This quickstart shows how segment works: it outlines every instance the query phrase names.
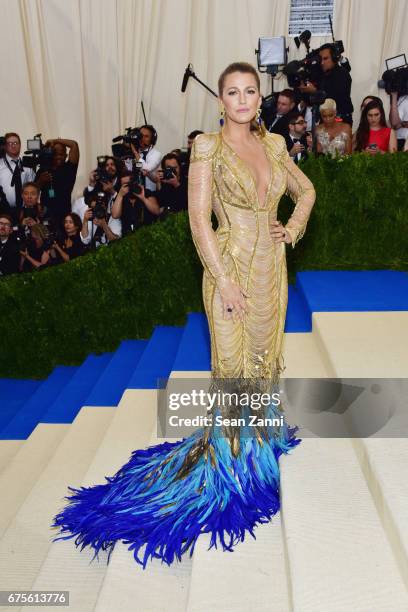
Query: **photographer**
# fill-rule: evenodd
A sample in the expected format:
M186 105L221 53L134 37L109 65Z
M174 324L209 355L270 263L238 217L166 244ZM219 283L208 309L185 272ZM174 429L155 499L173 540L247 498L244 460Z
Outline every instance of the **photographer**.
M408 136L408 95L401 95L396 92L391 92L390 97L390 104L391 102L389 117L391 127L396 130L397 143L399 152L404 149L404 144Z
M11 215L5 214L0 214L0 276L8 275L19 271L19 246L17 241L13 235L13 221Z
M81 239L80 234L82 224L79 216L74 213L68 213L63 220L63 232L61 237L56 237L53 242L50 251L50 258L49 263L56 264L63 263L82 255L85 251L85 247Z
M20 250L21 259L19 268L21 272L31 272L34 270L45 267L48 263L50 258L50 245L47 244L47 231L44 225L36 224L30 228L30 236L24 249Z
M19 213L22 203L22 187L27 182L33 182L35 178L34 170L24 167L20 157L21 145L21 141L19 135L13 132L5 133L5 156L0 159L0 185L1 189L4 194L2 205L3 210L12 216L13 224L18 222Z
M89 192L85 197L85 204L87 208L83 215L82 224L82 228L80 233L81 239L84 245L89 245L95 248L113 241L121 237L122 233L121 222L110 215L108 211L108 194L101 192Z
M53 152L50 171L44 171L41 167L37 173L36 181L41 190L41 204L47 208L47 215L54 229L60 229L62 221L71 209L71 196L76 178L79 160L79 147L76 141L58 138L58 139L49 140L45 143L45 147L51 147ZM67 147L69 151L67 160Z
M102 164L99 163L99 157L98 160L98 168L92 171L89 178L89 185L85 188L84 193L85 195L85 190L90 191L95 190L93 189L108 191L111 195L111 200L115 197L120 188L120 177L123 170L121 161L112 156L105 156Z
M169 153L163 157L161 164L161 168L158 172L157 190L154 195L158 202L161 213L176 212L187 210L188 203L187 188L187 182L183 176L180 162L178 156L173 153Z
M309 81L298 88L303 93L314 94L319 90L324 91L327 98L335 99L337 110L337 114L345 122L352 125L352 119L353 107L351 99L351 86L352 80L349 71L338 63L339 59L334 46L328 43L321 46L319 50L321 74L316 85Z
M142 171L145 177L145 184L146 190L152 191L156 191L156 178L155 171L159 166L162 155L155 147L157 139L157 134L155 128L151 125L147 124L140 127L141 141L138 149L132 142L131 147L135 160L141 163Z
M144 190L143 186L133 181L131 173L127 173L126 175L122 176L121 181L122 185L112 206L112 218L118 220L120 219L122 224L122 235L127 235L143 225L149 225L155 221L160 213L160 209L156 197L152 197L149 193Z

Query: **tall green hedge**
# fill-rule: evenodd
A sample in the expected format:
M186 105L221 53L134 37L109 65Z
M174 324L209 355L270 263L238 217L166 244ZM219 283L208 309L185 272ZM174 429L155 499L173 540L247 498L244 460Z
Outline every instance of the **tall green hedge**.
M201 310L201 267L191 240L187 213L169 216L165 222L141 229L132 235L69 263L34 273L11 276L0 280L0 376L41 378L47 375L56 364L80 364L88 354L115 350L123 338L148 338L156 324L183 325L187 312ZM301 167L316 187L317 199L306 235L294 250L287 248L289 275L292 281L296 271L304 269L408 269L408 154L370 156L361 154L342 159L311 158ZM294 204L286 197L281 201L279 217L285 222Z

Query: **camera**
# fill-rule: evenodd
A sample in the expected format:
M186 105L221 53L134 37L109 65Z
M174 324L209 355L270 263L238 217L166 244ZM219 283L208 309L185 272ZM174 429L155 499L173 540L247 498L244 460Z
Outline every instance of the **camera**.
M391 94L393 92L397 92L399 96L408 95L408 66L402 66L396 68L390 69L385 71L382 76L382 80L378 81L378 87L385 89L387 94Z
M52 167L53 155L52 147L47 147L42 143L41 134L37 134L32 139L27 139L27 149L24 153L22 160L24 166L29 168L36 169L39 165L41 172L46 172L50 171Z
M129 156L129 149L130 145L134 145L136 149L139 149L141 145L142 135L138 127L133 128L129 127L130 128L126 128L125 133L116 137L112 139L112 148L112 154L116 157L120 158ZM121 142L122 140L122 144L116 144Z
M128 184L129 188L129 194L139 195L142 191L142 185L143 187L145 182L142 170L142 163L137 161L133 159L132 162L132 168L131 172L132 172L130 180Z
M20 250L24 250L28 247L29 243L29 233L27 234L25 229L21 227L17 227L19 228L14 232L14 236L18 246L19 251Z
M107 215L107 211L106 194L103 192L98 192L96 198L95 204L92 208L92 219L105 219Z
M176 176L175 171L174 169L169 167L165 167L163 171L163 179L165 180L169 180L175 177Z
M29 208L25 208L24 213L24 218L36 219L37 217L36 210Z
M286 75L289 87L297 88L304 82L308 81L308 80L316 82L320 80L322 74L319 51L321 49L316 49L307 54L303 60L294 60L290 62L284 67L282 71Z
M52 232L48 232L46 237L43 241L43 245L45 250L49 250L53 247L53 243L57 241L57 237L56 233Z

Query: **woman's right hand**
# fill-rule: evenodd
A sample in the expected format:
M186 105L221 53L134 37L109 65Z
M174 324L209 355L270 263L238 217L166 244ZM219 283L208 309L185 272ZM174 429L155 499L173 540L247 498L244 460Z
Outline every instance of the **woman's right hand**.
M122 198L126 196L129 192L129 183L128 185L130 178L126 183L122 184L121 188L120 188L118 193Z
M228 278L222 278L217 280L217 284L220 294L222 302L224 320L232 319L235 322L244 320L244 316L248 309L246 301L246 298L250 297L248 293L232 280ZM232 308L232 311L229 311L228 308Z

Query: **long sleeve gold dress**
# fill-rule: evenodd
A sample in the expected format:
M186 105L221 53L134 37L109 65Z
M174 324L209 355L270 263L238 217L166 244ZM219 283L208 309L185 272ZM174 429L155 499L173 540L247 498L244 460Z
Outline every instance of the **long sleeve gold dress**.
M55 517L53 527L59 527L61 534L57 539L75 538L76 546L93 548L96 557L101 549L111 552L118 540L124 541L133 552L135 560L145 567L150 558L158 558L169 564L188 551L192 555L197 538L203 533L211 534L210 546L221 545L224 550L230 550L260 523L267 522L280 508L279 473L279 455L287 452L299 442L272 401L258 412L255 426L249 426L255 411L236 394L237 399L216 404L212 410L213 422L180 441L161 444L134 452L128 462L104 484L87 488L71 489L68 505ZM269 224L277 218L279 199L287 191L295 202L295 208L286 226L294 246L304 233L315 198L314 187L289 157L282 136L266 133L258 133L270 164L270 180L264 203L259 202L255 181L247 165L233 152L220 133L201 134L194 141L190 162L189 185L189 215L193 239L204 267L203 296L211 338L211 376L214 386L222 386L226 391L264 392L277 382L282 368L282 343L287 303L287 282L285 243L272 241ZM220 288L227 279L232 279L247 292L247 311L242 322L223 318ZM218 218L218 228L214 233L211 223L212 210Z

